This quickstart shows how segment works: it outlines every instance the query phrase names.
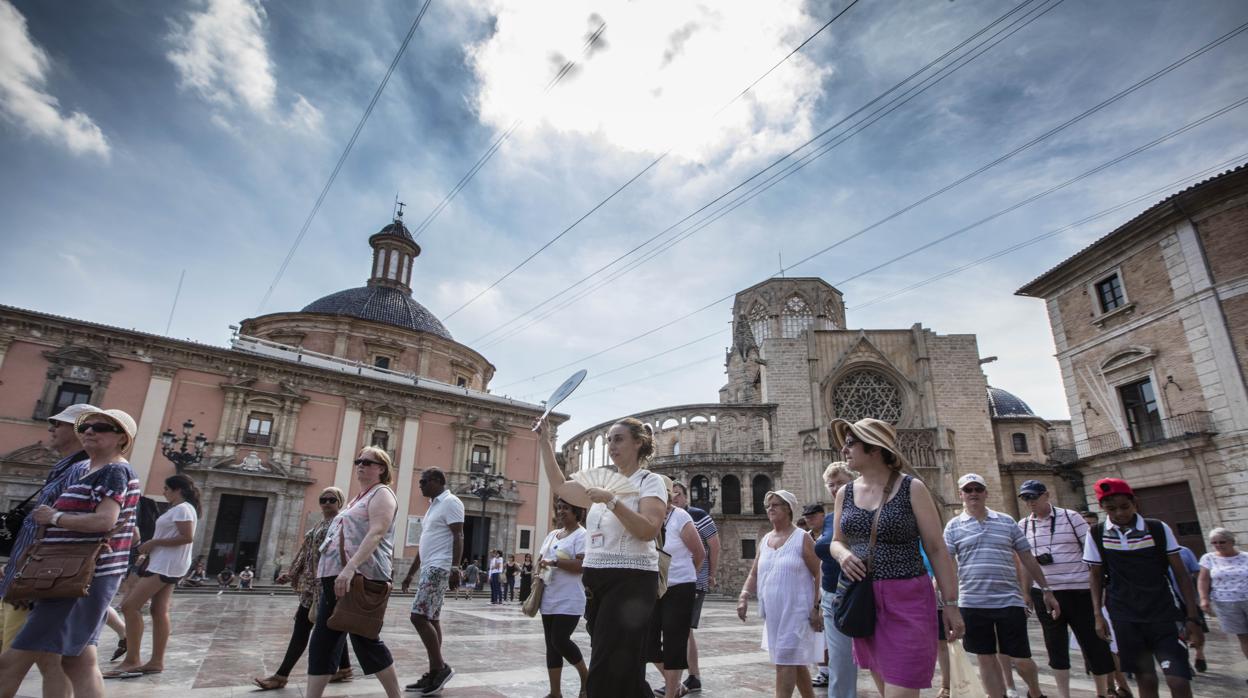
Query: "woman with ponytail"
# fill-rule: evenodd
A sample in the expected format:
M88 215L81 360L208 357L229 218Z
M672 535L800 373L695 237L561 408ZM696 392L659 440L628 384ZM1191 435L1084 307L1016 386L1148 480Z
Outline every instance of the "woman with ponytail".
M655 542L666 517L668 493L660 477L643 467L656 450L652 426L628 417L612 425L607 436L608 454L619 473L627 477L639 494L619 496L599 487L586 490L592 503L586 522L587 540L582 579L586 592L585 619L591 639L591 655L584 693L593 698L640 698L654 695L645 680L645 650L649 624L658 595L658 553ZM553 446L548 438L540 438L544 468L555 463ZM544 425L539 422L534 429L540 433ZM561 474L554 484L563 482Z
M140 578L127 595L122 605L122 612L125 618L127 652L121 665L106 674L104 678L126 678L138 675L162 672L165 650L170 636L172 595L178 580L188 572L192 561L192 545L200 508L200 493L193 480L187 475L177 474L166 478L163 493L170 506L157 520L153 537L139 546L139 553L147 556L145 567L137 573ZM141 664L141 645L144 625L141 610L150 599L151 603L152 627L152 656L146 664Z

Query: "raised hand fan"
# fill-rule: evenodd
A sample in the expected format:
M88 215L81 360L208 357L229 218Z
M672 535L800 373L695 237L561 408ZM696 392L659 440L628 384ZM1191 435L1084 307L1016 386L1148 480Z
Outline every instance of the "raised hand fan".
M581 508L588 508L594 503L588 498L587 489L591 487L601 488L620 496L638 494L638 491L627 478L617 472L604 467L599 467L579 471L571 476L572 478L556 488L556 493L561 499Z

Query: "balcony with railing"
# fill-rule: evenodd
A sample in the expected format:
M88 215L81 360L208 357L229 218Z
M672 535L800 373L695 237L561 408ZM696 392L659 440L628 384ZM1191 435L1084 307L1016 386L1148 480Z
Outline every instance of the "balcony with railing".
M1078 458L1086 458L1121 451L1142 449L1190 439L1203 438L1217 433L1210 411L1194 411L1154 421L1143 428L1136 429L1125 435L1117 431L1093 435L1075 443Z

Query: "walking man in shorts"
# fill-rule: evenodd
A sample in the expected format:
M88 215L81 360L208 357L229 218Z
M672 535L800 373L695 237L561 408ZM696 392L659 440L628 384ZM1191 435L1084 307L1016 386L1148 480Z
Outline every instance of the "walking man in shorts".
M983 688L989 697L996 698L1005 695L1005 683L995 655L1001 653L1011 657L1014 667L1027 685L1029 698L1043 698L1039 684L1037 667L1031 657L1024 600L1015 565L1016 556L1026 571L1039 585L1045 609L1038 612L1050 613L1052 618L1061 617L1059 604L1048 585L1043 570L1031 553L1031 546L1013 519L986 506L987 484L982 476L971 473L960 477L958 484L965 511L946 525L944 535L947 546L958 567L959 597L958 603L966 628L963 644L966 651L977 656Z
M1052 506L1046 484L1035 480L1028 480L1021 485L1018 496L1031 513L1018 524L1031 546L1033 556L1046 571L1047 577L1062 610L1060 617L1054 618L1045 613L1038 614L1051 667L1054 672L1059 698L1070 698L1070 633L1073 632L1084 655L1085 664L1094 677L1098 695L1108 695L1108 683L1115 667L1112 654L1107 643L1096 634L1092 601L1087 575L1087 565L1083 560L1083 545L1089 526L1082 516L1070 510ZM1030 607L1043 607L1042 595L1038 584L1030 585Z
M430 499L430 504L422 522L421 534L417 555L401 585L402 592L407 592L418 569L420 573L410 618L427 651L430 669L419 681L406 687L408 691L429 695L437 694L453 676L454 670L444 661L441 650L442 634L439 618L448 584L458 585L459 571L453 561L461 559L463 547L463 526L465 511L462 501L446 488L446 478L443 472L436 468L422 470L419 483L422 495Z
M1161 521L1143 518L1138 512L1133 490L1123 479L1107 478L1096 482L1094 489L1099 503L1107 515L1105 523L1089 531L1085 541L1084 560L1090 565L1089 576L1097 633L1104 639L1109 640L1109 624L1101 613L1102 605L1107 608L1113 627L1123 672L1134 672L1140 698L1157 698L1160 690L1153 658L1160 664L1171 694L1176 698L1191 698L1192 671L1179 629L1184 626L1189 640L1195 642L1203 640L1202 626L1195 612L1198 607L1190 576L1179 554L1179 546L1170 528ZM1185 599L1187 612L1186 618L1169 580L1171 570Z

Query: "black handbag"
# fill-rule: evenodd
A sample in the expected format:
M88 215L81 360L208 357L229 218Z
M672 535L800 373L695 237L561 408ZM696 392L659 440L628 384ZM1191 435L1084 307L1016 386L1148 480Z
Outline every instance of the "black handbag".
M872 559L877 538L879 518L898 477L898 473L894 470L884 490L884 494L873 519L870 533L868 550L865 562L866 573L861 581L849 581L842 571L838 586L837 597L833 614L833 622L837 630L848 637L857 638L867 638L874 634L876 619L875 601L872 580Z
M16 540L25 519L30 513L29 503L42 490L38 490L7 512L0 512L0 556L11 556Z

